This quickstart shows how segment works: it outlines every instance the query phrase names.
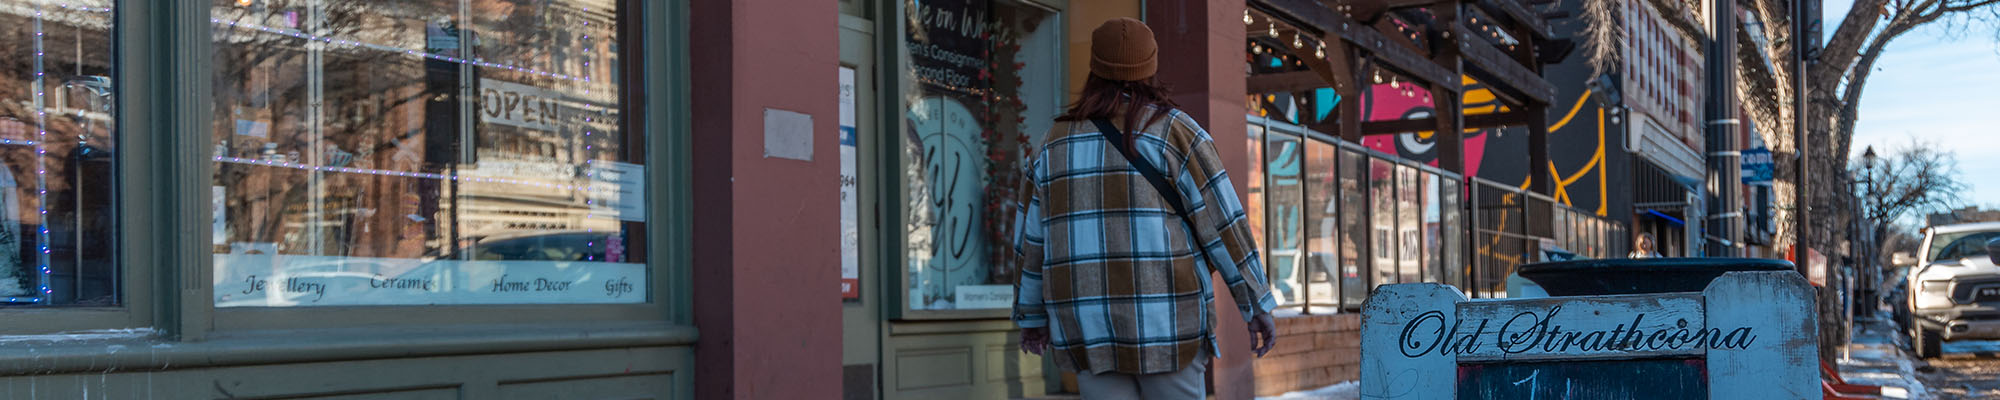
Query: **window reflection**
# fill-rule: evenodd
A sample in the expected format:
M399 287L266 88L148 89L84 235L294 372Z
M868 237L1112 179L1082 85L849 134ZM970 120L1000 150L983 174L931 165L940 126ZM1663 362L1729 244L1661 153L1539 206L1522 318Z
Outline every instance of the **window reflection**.
M1282 306L1301 305L1305 294L1302 283L1305 267L1301 252L1304 190L1302 178L1304 149L1300 138L1290 134L1270 134L1268 142L1267 169L1269 188L1266 197L1270 199L1269 222L1267 267L1274 292Z
M0 71L0 305L113 305L119 302L119 284L114 260L116 174L117 130L114 121L115 80L112 76L112 9L109 0L84 0L60 2L0 0Z
M292 306L374 304L627 303L646 301L643 237L646 188L642 138L624 130L618 27L622 7L611 0L334 0L319 2L218 0L213 8L215 126L213 131L216 305L221 306Z
M1337 205L1338 183L1336 179L1335 145L1319 140L1308 140L1306 174L1307 197L1305 202L1307 247L1309 254L1306 275L1308 302L1316 311L1322 307L1333 307L1338 305L1337 282L1340 277L1336 243L1339 212L1344 211Z
M907 306L913 310L995 309L1011 307L1015 270L1000 267L1012 253L998 244L1009 224L996 222L1011 218L1013 194L1028 143L1038 143L1060 110L1062 31L1056 12L1014 1L954 0L916 2L907 0L906 47L899 49L909 68L901 72L909 91L903 94L905 124L902 172L906 191L905 217ZM990 18L968 26L939 19L921 20L918 15L954 15Z

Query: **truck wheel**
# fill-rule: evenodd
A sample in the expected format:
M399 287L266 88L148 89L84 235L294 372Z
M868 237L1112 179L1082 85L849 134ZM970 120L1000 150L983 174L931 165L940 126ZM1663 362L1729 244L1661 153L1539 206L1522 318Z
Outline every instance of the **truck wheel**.
M1923 327L1919 324L1913 324L1912 333L1912 350L1918 358L1927 359L1938 357L1941 353L1941 344L1942 340L1939 334L1936 330L1928 329Z

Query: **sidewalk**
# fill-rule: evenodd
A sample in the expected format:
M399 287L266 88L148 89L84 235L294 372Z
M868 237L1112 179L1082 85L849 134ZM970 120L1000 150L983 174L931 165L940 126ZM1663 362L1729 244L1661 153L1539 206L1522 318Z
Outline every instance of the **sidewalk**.
M1259 397L1258 400L1350 400L1359 399L1359 386L1357 381L1349 381L1314 389L1291 392L1274 397Z
M1846 358L1835 362L1841 378L1851 384L1884 386L1884 398L1926 399L1930 397L1920 381L1916 378L1914 357L1906 353L1904 344L1907 340L1898 330L1887 313L1881 313L1871 320L1856 320L1852 342L1846 349Z

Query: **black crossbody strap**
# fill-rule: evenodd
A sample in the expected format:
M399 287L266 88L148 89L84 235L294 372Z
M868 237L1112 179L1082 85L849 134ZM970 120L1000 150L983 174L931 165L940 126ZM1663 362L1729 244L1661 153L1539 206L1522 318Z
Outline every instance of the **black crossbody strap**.
M1195 239L1195 246L1198 251L1207 243L1200 236L1190 213L1179 193L1165 176L1145 159L1137 155L1131 147L1126 135L1106 119L1099 118L1091 120L1099 130L1126 159L1130 165L1152 185L1165 201L1175 212L1186 226L1191 237Z

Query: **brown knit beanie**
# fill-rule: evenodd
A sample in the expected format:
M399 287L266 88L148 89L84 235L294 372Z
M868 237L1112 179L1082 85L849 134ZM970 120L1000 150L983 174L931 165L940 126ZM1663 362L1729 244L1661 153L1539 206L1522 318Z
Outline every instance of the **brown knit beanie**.
M1090 72L1101 78L1120 81L1136 81L1153 77L1157 70L1157 47L1152 31L1143 22L1130 18L1121 17L1108 20L1092 32Z

